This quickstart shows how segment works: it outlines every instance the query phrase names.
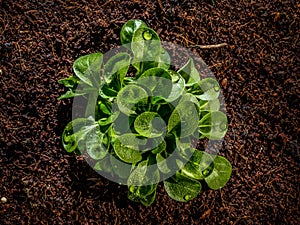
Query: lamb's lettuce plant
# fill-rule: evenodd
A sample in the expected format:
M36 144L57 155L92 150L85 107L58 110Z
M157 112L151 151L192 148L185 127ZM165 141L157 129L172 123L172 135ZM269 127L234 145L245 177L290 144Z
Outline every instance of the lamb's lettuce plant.
M162 181L169 196L177 201L186 202L196 197L202 189L202 184L206 183L209 188L216 190L222 188L230 178L231 172L231 164L223 157L195 149L192 143L201 138L207 138L211 140L221 140L227 132L227 117L220 109L220 87L217 81L212 78L201 79L200 75L191 57L182 68L176 71L170 69L171 61L168 52L163 48L157 33L140 20L130 20L122 28L120 36L121 42L125 48L104 61L103 53L94 53L80 57L74 62L73 69L75 74L58 82L69 89L65 94L61 95L59 99L76 97L87 98L87 105L84 117L75 119L66 125L62 138L63 147L68 152L75 152L89 157L89 162L96 171L120 183L128 185L128 198L148 206L155 200L157 184Z

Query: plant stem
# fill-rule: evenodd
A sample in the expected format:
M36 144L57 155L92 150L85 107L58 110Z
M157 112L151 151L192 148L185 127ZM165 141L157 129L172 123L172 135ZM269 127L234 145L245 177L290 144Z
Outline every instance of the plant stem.
M95 92L90 93L88 97L88 100L85 113L85 117L88 118L89 116L93 116L91 117L95 118L95 107L97 100L98 96L98 92L97 91L93 91Z

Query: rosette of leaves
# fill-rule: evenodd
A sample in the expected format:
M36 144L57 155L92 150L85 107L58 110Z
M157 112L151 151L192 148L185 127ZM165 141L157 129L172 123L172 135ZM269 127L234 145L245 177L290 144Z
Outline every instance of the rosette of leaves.
M142 20L130 20L121 29L120 39L125 48L105 61L101 53L94 53L80 57L73 64L74 75L58 81L69 90L58 99L70 98L80 96L87 99L87 104L85 117L75 119L67 124L62 135L63 146L67 152L74 152L89 156L95 170L108 175L121 184L128 184L128 198L148 206L155 200L157 184L162 181L169 196L177 201L186 202L196 197L202 189L202 184L206 183L209 188L216 190L223 187L229 179L231 174L231 164L223 157L211 154L195 149L191 145L192 139L206 138L218 140L223 138L227 130L227 117L220 109L219 95L220 89L218 82L212 78L201 79L192 59L188 60L182 68L176 71L170 69L170 57L168 53L162 46L158 34L150 28ZM129 71L135 71L135 76L129 76ZM172 155L173 161L168 160Z

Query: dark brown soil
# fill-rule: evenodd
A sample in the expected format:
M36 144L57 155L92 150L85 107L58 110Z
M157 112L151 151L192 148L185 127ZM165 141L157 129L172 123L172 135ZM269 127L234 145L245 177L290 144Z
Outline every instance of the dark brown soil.
M299 129L299 75L300 67L299 56L300 28L299 24L300 6L297 0L264 0L242 1L215 0L215 7L210 0L202 1L185 0L129 1L106 1L22 0L0 0L0 170L0 197L7 197L7 203L0 203L0 224L278 224L299 224L299 168L300 164L298 143ZM69 155L62 149L60 136L64 127L71 118L71 100L57 101L57 97L65 91L56 81L72 74L72 63L78 56L97 51L105 52L120 44L119 35L121 27L128 19L141 18L151 27L158 31L162 39L188 47L198 53L209 66L223 87L229 121L229 130L220 154L226 156L233 165L232 178L224 188L219 191L206 190L189 203L179 203L169 198L161 185L159 185L156 202L149 208L127 200L127 188L106 180L91 169L82 158ZM196 45L218 44L227 43L226 47L203 49Z

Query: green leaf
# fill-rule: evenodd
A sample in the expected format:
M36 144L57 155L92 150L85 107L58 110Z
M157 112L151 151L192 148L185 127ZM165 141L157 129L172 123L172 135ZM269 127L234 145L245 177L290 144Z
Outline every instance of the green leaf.
M166 99L168 98L171 92L172 88L172 79L168 71L165 70L161 68L151 68L143 73L139 78L137 81L138 84L145 87L146 88L151 91L152 96L159 97Z
M124 52L122 52L113 56L105 63L104 68L104 76L107 83L115 82L114 83L114 85L118 87L117 88L119 91L122 87L123 81L126 75L130 65L131 58L129 54Z
M169 69L171 61L169 53L163 48L162 47L159 56L158 54L157 61L157 67L162 68L166 70Z
M102 63L103 56L102 53L93 53L88 55L82 56L75 61L73 65L73 69L77 77L83 82L93 87L99 87L100 83L100 71Z
M155 191L156 187L156 182L155 184L145 185L132 185L131 183L127 183L129 184L129 188L130 192L140 199L141 199L147 196L152 194ZM140 179L144 180L143 179L146 175L142 178L140 176L140 174L136 174L139 172L134 172L138 170L136 168L130 175L130 176L128 179L129 182L132 182L133 179ZM159 175L157 172L157 176L159 177Z
M125 162L130 163L136 163L142 160L143 146L145 146L147 141L148 140L143 139L139 139L135 134L129 133L128 134L124 134L116 138L115 142L114 143L114 148L115 152L119 158Z
M186 64L180 69L178 71L179 74L184 78L185 82L185 86L189 87L199 82L200 80L200 78L199 73L195 67L194 62L192 58L190 58Z
M160 171L165 174L169 174L171 171L171 170L168 165L167 162L167 160L159 153L157 154L156 155L157 166Z
M218 98L213 100L208 101L202 100L199 101L200 105L200 110L209 111L219 111L220 107L220 102Z
M73 90L70 90L60 96L58 99L59 100L70 98L72 98L78 96L82 96L87 94L86 92L78 91L78 89L75 93Z
M211 189L216 190L222 188L227 183L230 178L232 170L232 167L229 161L225 158L221 156L216 156L213 163L214 163L214 167L213 170L210 175L205 178L205 180L208 185Z
M223 112L217 111L213 112L210 112L203 116L199 122L199 132L206 137L210 138L212 140L218 140L222 139L225 135L227 131L227 124L228 124L226 115Z
M108 147L105 147L103 144L104 135L105 134L101 133L100 128L98 125L96 128L92 130L87 134L85 143L86 145L86 149L89 156L93 159L97 160L101 159L105 157L108 151Z
M200 106L198 99L192 94L188 93L184 93L184 95L182 95L181 100L180 98L179 105L181 102L185 102L187 101L195 104L195 106L197 109L198 110Z
M201 184L199 181L185 177L178 173L175 174L175 175L168 179L164 181L164 186L169 196L173 199L182 202L186 202L194 198L198 195L202 188Z
M99 129L99 125L92 119L90 118L78 118L68 123L65 128L62 135L62 142L64 149L68 152L72 152L78 149L79 142L86 141L87 139L87 134L94 132Z
M85 85L81 86L81 89L77 89L77 86L80 81L78 77L74 76L69 76L71 77L61 79L57 82L60 84L62 84L69 89L66 93L62 94L58 99L59 100L68 98L72 98L78 96L82 96L86 94L95 91L93 90L95 89L86 87L84 86Z
M165 121L169 121L168 120L175 107L170 103L166 104L160 103L158 105L158 109L155 110Z
M122 179L126 179L126 182L131 172L132 166L131 164L128 164L124 162L115 155L110 154L110 163L112 167L114 174L118 176L118 177Z
M194 153L193 154L189 160L184 166L181 170L182 170L183 174L189 177L199 180L203 179L209 175L213 169L213 159L210 155L205 152L200 151L196 149L194 149Z
M58 81L59 84L63 84L65 87L70 88L72 89L76 87L79 81L79 80L80 79L75 76L69 76L71 77L61 79L59 80Z
M220 93L220 87L216 79L210 78L205 78L198 83L193 85L188 91L190 93L191 93L201 100L205 100L209 101L210 100L214 100L218 98Z
M112 112L111 111L112 109L111 102L103 100L99 100L97 103L98 105L98 109L102 114L111 115Z
M203 100L213 100L218 98L220 93L220 87L216 79L211 78L207 78L205 79L204 79L199 82L199 87L200 85L202 92L203 90L203 94L199 95L199 98Z
M145 205L147 206L149 205L154 201L156 188L160 178L160 176L159 172L156 168L153 172L153 170L148 170L148 159L139 163L135 169L133 170L128 179L127 183L129 188L128 197L130 199L134 201L139 201Z
M136 30L133 36L132 41L132 46L131 46L135 59L144 59L150 61L156 61L153 59L157 59L160 54L161 54L162 50L160 42L160 39L158 35L153 29L146 27L140 27L140 28Z
M158 137L164 135L166 128L166 127L165 123L157 113L153 112L145 112L139 115L138 115L134 123L134 127L137 132L141 135L149 138Z
M122 112L127 115L132 114L136 114L135 111L134 107L137 103L142 102L148 103L147 102L148 98L148 94L143 88L136 85L131 84L126 86L122 89L120 91L117 96L117 104L121 112Z
M113 173L113 169L111 164L110 161L110 157L106 156L106 157L97 161L94 166L93 169L97 171L102 171L109 174Z
M90 93L89 94L88 98L87 99L88 101L87 102L85 114L85 117L95 117L97 113L96 110L97 112L97 106L98 92L99 91L95 90Z
M132 41L133 35L135 31L141 27L147 27L146 23L145 23L141 20L128 20L123 26L120 33L121 44L127 46L124 44L130 44Z
M185 82L182 76L179 74L173 71L169 71L170 74L172 79L172 88L170 93L167 99L168 102L171 102L177 99L181 96L182 96L183 92L184 92Z
M154 67L158 67L158 64L164 68L168 62L162 63L167 60L165 53L162 49L160 39L158 35L155 31L150 28L146 27L141 27L135 31L132 41L131 46L132 51L134 56L132 64L137 69L137 73L136 77L138 78L140 74L149 69ZM162 54L163 51L163 56Z
M98 121L98 122L100 126L104 126L112 123L118 118L119 112L120 111L117 111L115 112L107 118L103 118Z
M128 179L128 186L143 186L144 183L143 182L144 179L146 174L148 163L148 158L147 160L141 161L132 172L130 175Z
M172 113L168 121L168 132L172 132L175 131L177 136L182 138L194 133L197 128L199 120L198 110L196 105L191 101L183 101L181 102L180 102Z
M126 115L120 112L119 115L113 123L112 126L113 129L116 134L120 135L132 132L130 128L131 126L132 128L135 118L136 117Z
M150 167L152 166L147 164L149 164L149 157L145 160L139 163L135 169L133 170L128 179L128 186L142 186L155 185L159 182L160 178L160 175L158 169L155 167ZM141 195L147 195L151 193L151 191L148 192L144 191L146 192L141 192Z
M106 83L100 88L102 89L99 89L99 94L102 98L106 99L115 98L117 96L118 92L118 91L111 87Z
M149 206L155 201L156 195L156 185L154 189L153 187L154 191L152 193L140 199L140 201L143 205L148 206Z
M180 138L178 138L174 141L176 141L176 145L181 152L185 153L185 151L186 149L191 150L193 151L194 149L192 147L192 140L190 136L183 138L178 139ZM191 155L193 152L191 154L187 154L187 157L191 156Z
M157 185L155 184L151 185L143 186L129 186L128 197L131 200L136 202L140 202L144 205L146 206L150 206L154 201L156 196L156 191ZM146 195L143 193L147 193Z
M151 151L153 154L157 154L162 152L166 150L167 145L165 141L166 140L160 140L159 138L159 141L155 141L158 139L148 139L148 143L149 141L153 141L156 142L155 145L157 147L153 148L153 144L149 146L151 146ZM158 145L157 143L160 141L160 142Z

